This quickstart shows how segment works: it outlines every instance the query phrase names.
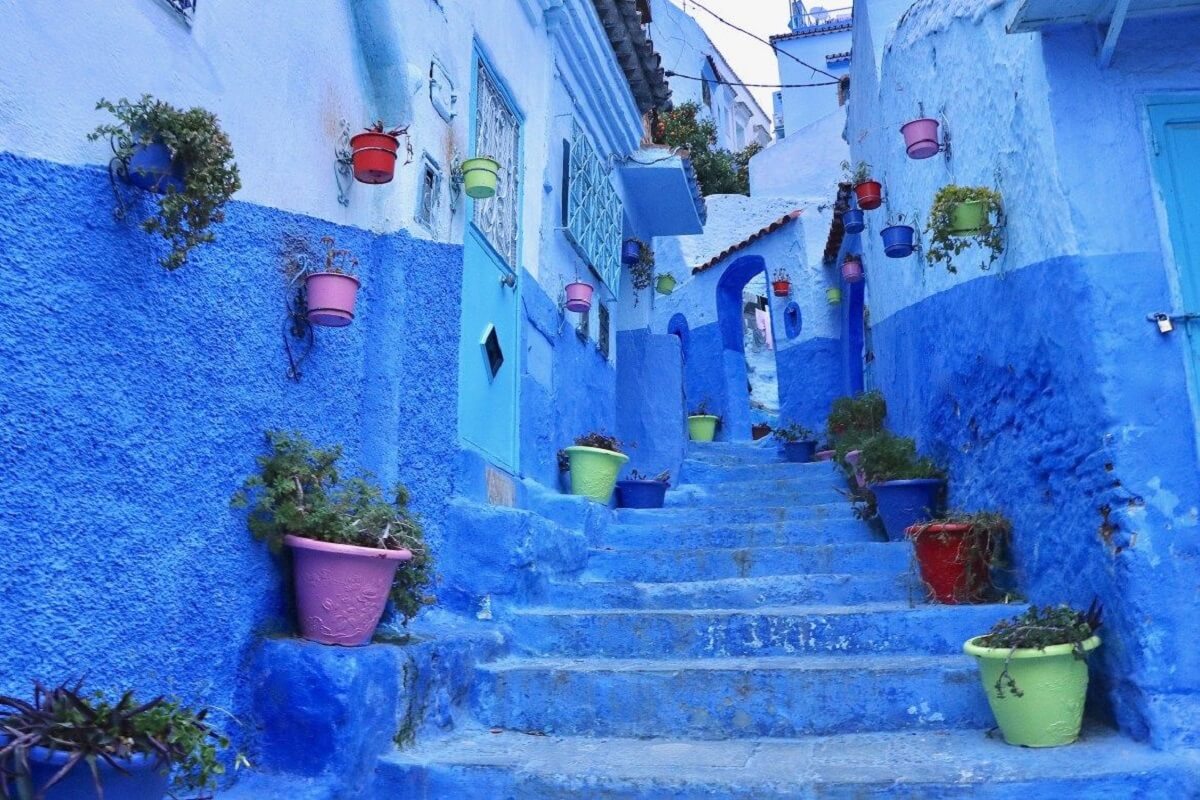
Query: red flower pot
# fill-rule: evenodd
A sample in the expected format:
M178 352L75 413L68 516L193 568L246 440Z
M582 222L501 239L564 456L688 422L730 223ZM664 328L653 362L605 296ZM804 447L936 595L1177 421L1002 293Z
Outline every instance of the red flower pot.
M790 281L775 281L772 283L774 295L778 297L787 297L790 293Z
M353 136L350 140L354 176L358 181L369 184L385 184L393 179L398 155L399 139L386 133L368 131Z
M960 604L980 601L990 581L988 552L968 553L966 539L970 525L933 523L910 526L905 533L913 540L922 579L936 602L947 604Z
M870 180L855 185L854 190L857 197L859 209L867 210L873 210L879 208L882 204L882 185L879 181Z

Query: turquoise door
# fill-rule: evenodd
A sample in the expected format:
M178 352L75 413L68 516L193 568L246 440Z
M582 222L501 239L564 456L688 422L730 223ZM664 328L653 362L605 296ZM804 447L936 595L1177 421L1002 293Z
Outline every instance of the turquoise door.
M1200 98L1192 98L1190 102L1166 101L1148 105L1152 129L1155 166L1167 213L1170 236L1178 273L1184 314L1200 312L1200 191L1196 191L1200 183ZM1194 376L1200 376L1200 320L1179 323L1189 340ZM1199 380L1193 379L1193 392L1200 391ZM1196 400L1200 408L1200 396Z
M490 156L502 164L496 195L490 199L467 200L468 223L465 231L459 362L459 435L465 445L482 453L488 461L515 473L518 461L518 291L520 136L520 119L500 81L478 55L472 98L472 156Z

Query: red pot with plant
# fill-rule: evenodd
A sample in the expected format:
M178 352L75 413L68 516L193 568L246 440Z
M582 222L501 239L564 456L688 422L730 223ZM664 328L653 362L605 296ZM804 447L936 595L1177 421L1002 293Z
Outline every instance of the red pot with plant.
M385 130L383 121L378 122L350 139L351 157L354 176L358 181L369 184L382 184L390 182L394 176L400 144L399 137L407 134L407 128L397 128Z
M981 512L969 515L949 514L933 521L909 526L905 532L913 543L921 577L932 601L945 604L970 604L984 601L992 585L991 567L1006 551L1012 523L998 513Z
M882 184L871 176L871 165L861 161L852 168L849 161L843 161L842 166L846 174L845 181L852 185L857 199L858 207L864 210L873 210L879 208L882 204Z
M786 297L790 295L790 279L785 269L779 269L775 271L772 282L773 294L778 297Z

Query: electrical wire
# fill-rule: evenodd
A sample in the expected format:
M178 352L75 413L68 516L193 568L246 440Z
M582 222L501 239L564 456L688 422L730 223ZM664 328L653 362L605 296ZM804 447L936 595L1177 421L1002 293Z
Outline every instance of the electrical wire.
M779 48L773 43L729 21L712 11L696 0L689 0L689 2L715 18L720 22L771 47L777 53L786 56L817 73L824 75L836 81L837 76L811 65L792 54Z
M668 78L675 77L698 81L705 81L716 84L752 88L780 89L785 88L809 88L839 85L840 81L836 80L823 82L799 84L767 84L732 82L718 79L711 79L683 74L668 70L664 73Z

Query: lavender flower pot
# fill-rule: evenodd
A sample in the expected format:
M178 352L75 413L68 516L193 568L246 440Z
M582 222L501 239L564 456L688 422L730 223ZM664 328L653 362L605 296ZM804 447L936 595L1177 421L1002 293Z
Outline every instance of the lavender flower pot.
M929 118L920 118L907 123L900 129L905 141L908 156L915 160L927 159L938 153L940 149L938 138L939 121Z
M294 555L294 583L298 618L301 635L308 640L330 645L359 646L369 643L383 613L397 568L414 557L410 550L387 550L324 542L288 535L283 539Z
M568 284L565 288L566 300L565 306L569 311L582 313L590 310L592 296L594 289L592 285L579 281Z
M843 279L848 283L857 283L863 281L863 270L862 261L855 259L844 261L841 270Z

